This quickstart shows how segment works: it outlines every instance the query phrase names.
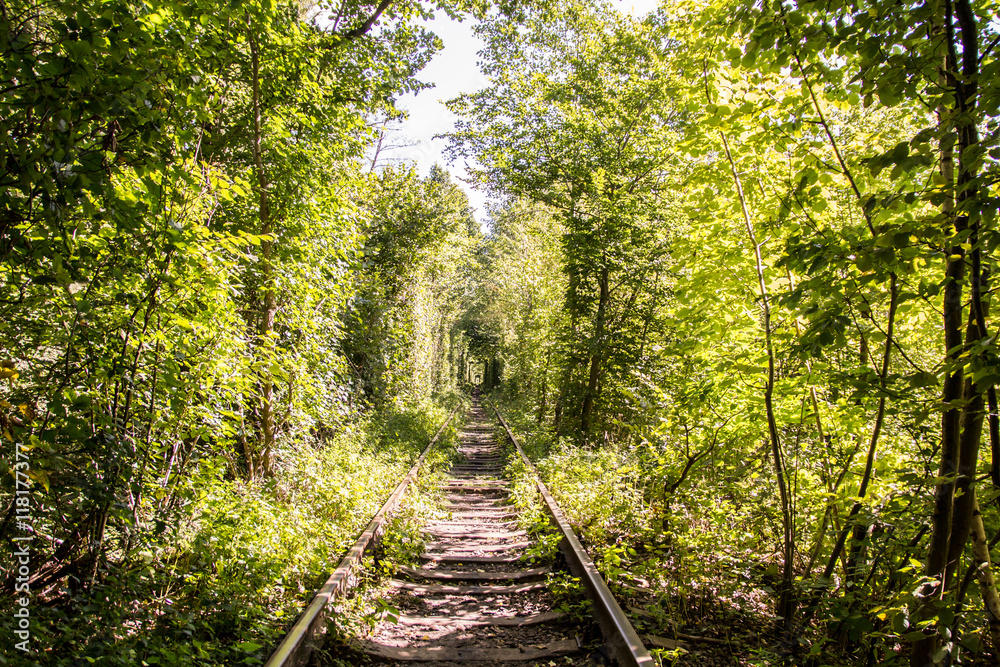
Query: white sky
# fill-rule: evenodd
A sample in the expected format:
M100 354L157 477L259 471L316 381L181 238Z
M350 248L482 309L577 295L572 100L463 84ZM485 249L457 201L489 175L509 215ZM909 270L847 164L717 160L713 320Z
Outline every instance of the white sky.
M444 102L466 92L473 92L486 86L487 82L479 68L477 53L484 45L472 32L470 19L460 23L441 14L427 25L443 40L444 48L418 76L422 80L434 84L434 88L404 96L398 106L409 111L409 118L403 122L400 132L389 138L387 144L414 144L405 148L397 148L382 154L391 159L413 161L421 175L427 175L431 166L436 162L442 165L458 180L467 175L463 164L448 164L442 153L446 145L445 139L433 139L434 135L445 133L453 130L455 116L444 107ZM660 0L614 0L614 4L624 12L637 16L643 15L657 8ZM486 196L462 184L476 210L476 217L482 225L486 219Z

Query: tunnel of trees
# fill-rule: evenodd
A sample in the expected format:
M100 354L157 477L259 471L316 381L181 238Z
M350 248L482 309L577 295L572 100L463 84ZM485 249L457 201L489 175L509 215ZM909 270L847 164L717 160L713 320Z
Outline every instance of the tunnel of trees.
M698 0L667 0L647 17L629 18L610 3L577 0L312 2L279 0L0 0L0 430L2 434L3 664L259 664L461 395L476 385L497 399L609 581L654 589L660 602L644 612L751 630L761 641L741 644L740 664L994 664L1000 654L1000 603L994 573L1000 535L1000 363L991 307L1000 185L1000 4L994 0ZM423 20L434 12L473 20L488 86L448 102L458 119L448 152L474 165L473 185L492 196L483 230L463 189L441 165L422 175L412 166L378 159L400 95L422 89L420 71L442 44ZM16 650L16 599L32 598L31 651ZM18 580L17 537L30 537L30 579Z

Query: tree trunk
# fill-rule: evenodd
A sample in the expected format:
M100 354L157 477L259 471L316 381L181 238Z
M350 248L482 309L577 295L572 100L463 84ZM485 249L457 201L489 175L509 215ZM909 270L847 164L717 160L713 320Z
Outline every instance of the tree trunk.
M987 538L975 490L973 488L970 493L973 509L972 518L970 522L973 545L974 568L978 579L987 617L989 631L995 655L1000 649L1000 599L998 595Z
M845 580L855 583L860 579L861 575L859 564L863 557L864 543L869 527L867 521L860 520L854 525L845 565ZM866 337L858 324L859 340L859 364L863 369L871 363L870 352ZM862 405L863 401L859 396L855 404ZM874 315L871 319L874 325Z
M99 509L94 519L94 525L89 539L87 569L84 586L88 590L92 590L96 582L101 560L104 554L106 528L113 500L107 500Z
M1000 489L1000 416L996 388L995 386L990 386L987 391L989 410L989 429L991 448L991 461L990 474L991 480L994 486Z
M932 6L932 37L941 39L946 50L939 76L944 90L954 91L957 110L953 110L942 104L939 110L939 126L956 125L957 138L949 133L941 138L940 168L947 194L942 207L944 218L953 220L955 234L945 253L947 257L943 309L946 375L942 395L943 406L941 450L938 477L950 480L960 472L963 443L962 430L963 424L976 430L965 437L978 439L982 421L976 428L974 417L965 418L961 404L964 397L971 408L981 411L981 401L964 394L965 387L962 355L965 350L962 339L963 307L962 282L965 276L966 254L963 244L969 221L964 211L956 215L954 155L959 154L958 199L964 201L975 195L969 184L973 176L963 156L966 149L977 143L975 115L973 111L978 69L978 37L974 17L966 0L959 0L954 4L961 28L963 49L962 82L957 79L956 41L951 0L943 0L943 22L940 5ZM930 541L924 574L933 580L919 591L922 602L916 614L916 621L930 620L935 616L933 601L941 598L948 587L949 560L954 549L964 550L964 543L952 545L956 483L949 481L937 485ZM935 664L940 638L936 624L931 624L922 639L915 641L911 649L911 667L922 667ZM958 538L968 530L960 526ZM970 312L970 320L977 318L975 312ZM961 515L959 525L968 520ZM964 502L959 511L967 512Z
M572 379L572 375L574 360L569 359L566 368L564 372L559 394L554 405L553 429L558 434L562 417L563 409L569 390L570 383Z
M588 383L582 406L581 431L584 437L588 435L591 427L594 401L597 393L597 387L600 374L604 343L604 332L606 316L609 299L609 270L605 259L599 279L600 289L600 294L595 324L595 333L591 348L591 359Z
M538 426L542 426L547 409L547 392L548 386L547 384L548 370L551 358L551 352L546 354L546 358L539 389L539 406L537 416L537 422Z
M968 400L962 410L960 446L958 468L958 477L955 482L955 496L953 502L953 514L952 529L949 541L949 551L945 571L945 581L952 585L958 564L963 556L970 532L976 498L972 484L976 477L985 406L982 393L977 391L971 377L966 376L963 393ZM971 342L979 338L975 310L971 308L965 341ZM978 290L973 286L971 291L975 294Z

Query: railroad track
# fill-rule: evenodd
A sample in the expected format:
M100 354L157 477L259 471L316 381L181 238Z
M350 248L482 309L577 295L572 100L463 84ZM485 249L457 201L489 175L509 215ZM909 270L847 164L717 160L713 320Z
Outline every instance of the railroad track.
M415 566L399 568L393 578L384 583L387 594L383 606L396 612L377 624L367 638L350 640L347 655L364 655L369 664L453 665L470 663L482 665L548 665L567 656L578 664L596 649L580 640L587 630L555 610L546 579L558 575L556 563L525 563L522 556L535 541L518 527L517 512L509 497L508 481L501 477L508 462L503 449L493 442L491 419L477 399L459 447L460 461L453 466L441 488L441 517L424 524L425 549ZM622 667L650 666L654 663L540 479L537 487L555 528L563 534L560 548L571 571L584 585L604 641L595 652ZM303 617L266 665L272 667L308 664L312 646L317 643L323 619L312 620ZM494 409L519 456L534 470L499 413ZM335 594L328 591L321 606L326 607ZM419 462L407 477L415 477Z

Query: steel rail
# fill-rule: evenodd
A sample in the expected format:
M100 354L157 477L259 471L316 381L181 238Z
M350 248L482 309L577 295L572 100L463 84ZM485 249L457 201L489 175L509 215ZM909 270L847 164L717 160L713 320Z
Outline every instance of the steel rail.
M380 541L388 514L395 509L408 486L415 480L419 469L426 457L458 410L459 404L454 408L408 472L380 509L326 582L316 593L306 610L302 613L266 662L264 667L298 667L306 665L312 653L318 645L319 636L322 632L328 605L353 585L352 575L367 550Z
M593 604L595 615L611 656L621 667L652 667L656 664L642 643L636 631L615 598L592 560L573 531L568 520L542 481L534 465L527 456L498 409L491 402L490 404L522 459L534 475L537 487L543 499L550 516L563 536L560 546L572 573L581 579Z

